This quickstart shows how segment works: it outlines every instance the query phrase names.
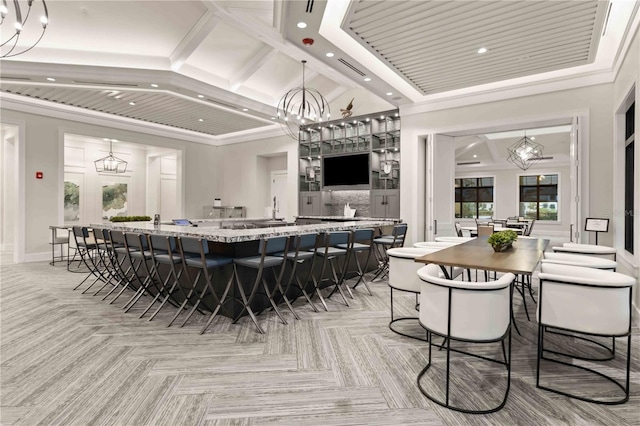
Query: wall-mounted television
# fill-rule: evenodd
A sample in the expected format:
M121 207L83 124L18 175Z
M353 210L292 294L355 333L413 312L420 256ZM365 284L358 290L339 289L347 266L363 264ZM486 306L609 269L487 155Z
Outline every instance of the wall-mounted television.
M342 187L368 189L370 181L370 160L369 153L360 153L362 154L343 155L339 156L323 157L323 165L322 169L323 183L323 187L331 189L332 187L337 188Z

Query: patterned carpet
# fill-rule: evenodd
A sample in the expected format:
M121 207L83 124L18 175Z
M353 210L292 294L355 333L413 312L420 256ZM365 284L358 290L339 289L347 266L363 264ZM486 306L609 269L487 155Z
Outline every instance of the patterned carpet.
M514 307L521 336L513 333L513 357L510 395L504 410L488 415L464 415L433 404L419 392L415 378L426 362L426 343L396 335L389 330L389 288L383 280L372 284L373 297L358 287L352 306L346 307L334 296L328 303L330 312L314 312L299 298L294 305L302 319L287 315L288 326L281 324L273 312L266 312L257 317L267 334L259 335L247 317L233 325L228 318L218 317L205 335L197 334L206 318L196 313L185 327L166 327L176 308L165 309L152 322L138 318L145 304L140 304L125 315L118 304L111 305L89 294L72 291L84 275L68 272L63 264L54 266L45 263L5 264L1 267L0 307L1 311L1 425L63 424L68 425L327 425L339 424L380 425L640 425L640 345L636 328L632 339L631 398L627 404L616 406L595 405L563 397L535 388L537 325L527 321L520 296L515 297ZM499 399L507 378L500 366L454 353L453 358L452 398L457 403L477 408ZM605 397L616 391L611 384L545 362L546 378L565 388ZM445 351L434 351L434 376L423 385L441 395ZM606 364L605 371L622 379L624 368L625 340L617 339L618 358ZM395 301L398 315L413 315L414 297L405 294ZM499 357L502 352L498 343L475 348L481 353ZM528 308L532 313L536 307L527 295ZM418 325L410 331L423 334Z

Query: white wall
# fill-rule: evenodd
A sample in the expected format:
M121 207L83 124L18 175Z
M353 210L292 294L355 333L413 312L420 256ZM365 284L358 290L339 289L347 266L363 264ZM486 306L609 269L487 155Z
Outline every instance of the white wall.
M412 242L424 237L415 231L419 226L411 226L425 220L417 215L421 204L425 203L424 194L419 192L416 185L407 185L406 182L415 182L420 176L418 153L421 135L467 129L478 129L516 123L529 123L559 117L581 116L581 128L583 143L589 144L589 154L586 165L583 169L583 217L603 217L611 207L613 202L612 194L613 182L612 176L613 156L612 84L602 84L587 87L442 110L414 113L401 111L402 123L401 142L402 146L401 155L403 166L401 170L401 215L409 224L409 237ZM612 233L600 237L600 244L612 244Z
M16 138L17 128L10 126L12 131L5 131L9 129L3 129L2 136L0 143L0 165L1 169L0 174L0 201L2 204L0 207L0 224L2 229L0 229L0 246L3 249L12 249L14 240L15 208L13 208L16 196L16 188L15 184L16 180L15 172L16 156Z
M559 167L549 168L540 166L531 168L525 172L517 169L488 170L480 172L458 171L454 174L456 178L487 177L494 177L494 218L505 219L510 216L519 216L519 176L559 174L559 208L560 216L558 222L548 223L541 221L536 221L531 235L560 236L569 238L570 214L570 196L571 192L569 167ZM464 218L458 221L465 222Z
M247 217L264 217L265 207L271 206L270 195L270 174L273 167L278 167L274 170L288 170L288 196L287 203L290 217L297 214L298 197L297 188L298 154L297 141L285 136L280 136L248 142L229 145L219 147L220 156L225 160L220 163L219 171L222 200L223 205L243 206L247 207ZM282 160L270 159L275 155L286 155L286 168Z
M25 123L20 130L24 132L24 190L25 212L16 211L18 215L23 215L25 223L25 260L47 260L50 256L50 248L48 244L49 231L47 226L63 223L62 210L63 153L64 133L80 134L100 138L105 137L180 150L183 156L182 165L184 172L184 191L179 190L183 199L184 211L180 213L186 217L201 217L203 205L209 205L218 191L218 149L212 146L113 128L4 109L2 113L2 123ZM45 179L35 180L35 171L42 171Z
M640 110L638 106L640 99L640 36L637 29L627 55L622 64L613 86L614 108L613 114L619 109L635 83L634 95L636 104L635 113L635 185L634 225L635 229L634 238L634 256L629 256L624 249L624 165L624 126L618 121L613 135L615 156L614 163L614 184L613 189L614 203L608 217L612 217L613 231L616 237L614 243L619 252L618 261L627 271L637 278L635 289L634 303L636 310L636 319L640 322L640 260L640 144L639 138Z

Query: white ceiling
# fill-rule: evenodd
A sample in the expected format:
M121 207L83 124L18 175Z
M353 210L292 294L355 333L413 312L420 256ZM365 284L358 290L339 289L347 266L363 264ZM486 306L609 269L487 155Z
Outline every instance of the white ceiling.
M148 125L169 126L190 135L201 135L216 143L280 129L274 120L276 104L285 91L302 84L300 60L307 59L306 85L318 89L330 102L334 117L354 97L354 116L430 100L429 96L460 96L460 91L471 93L498 85L509 87L541 79L562 78L600 71L611 72L624 35L637 8L636 2L614 1L606 22L609 2L587 1L536 1L520 2L486 1L462 2L371 0L348 2L340 0L263 1L76 1L48 0L50 25L42 41L32 51L0 62L0 91L3 102L17 101L90 111L145 121ZM301 44L304 37L314 38L312 47ZM481 56L475 52L484 45L490 50ZM295 26L300 20L307 23L305 30ZM603 23L608 22L605 37L601 37ZM26 26L22 39L28 41Z

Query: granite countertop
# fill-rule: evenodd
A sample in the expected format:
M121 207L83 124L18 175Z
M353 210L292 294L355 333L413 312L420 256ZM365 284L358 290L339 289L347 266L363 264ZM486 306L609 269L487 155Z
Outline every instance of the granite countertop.
M270 228L240 229L223 229L211 227L200 227L169 225L162 224L157 226L147 222L129 222L92 224L91 226L129 232L150 233L164 235L200 237L214 242L231 243L259 240L263 238L295 235L307 233L320 232L340 231L394 225L394 220L357 220L342 222L333 222L309 225L286 226Z
M211 223L216 224L214 223L229 222L259 222L270 221L274 219L270 217L248 218L243 217L241 218L236 217L234 218L216 218L194 219L189 219L193 223ZM275 220L285 221L285 218L276 218Z
M310 219L325 220L332 221L330 220L339 221L384 221L397 222L401 222L401 219L397 218L382 218L364 217L360 216L356 217L340 216L295 216L296 218L301 219Z

